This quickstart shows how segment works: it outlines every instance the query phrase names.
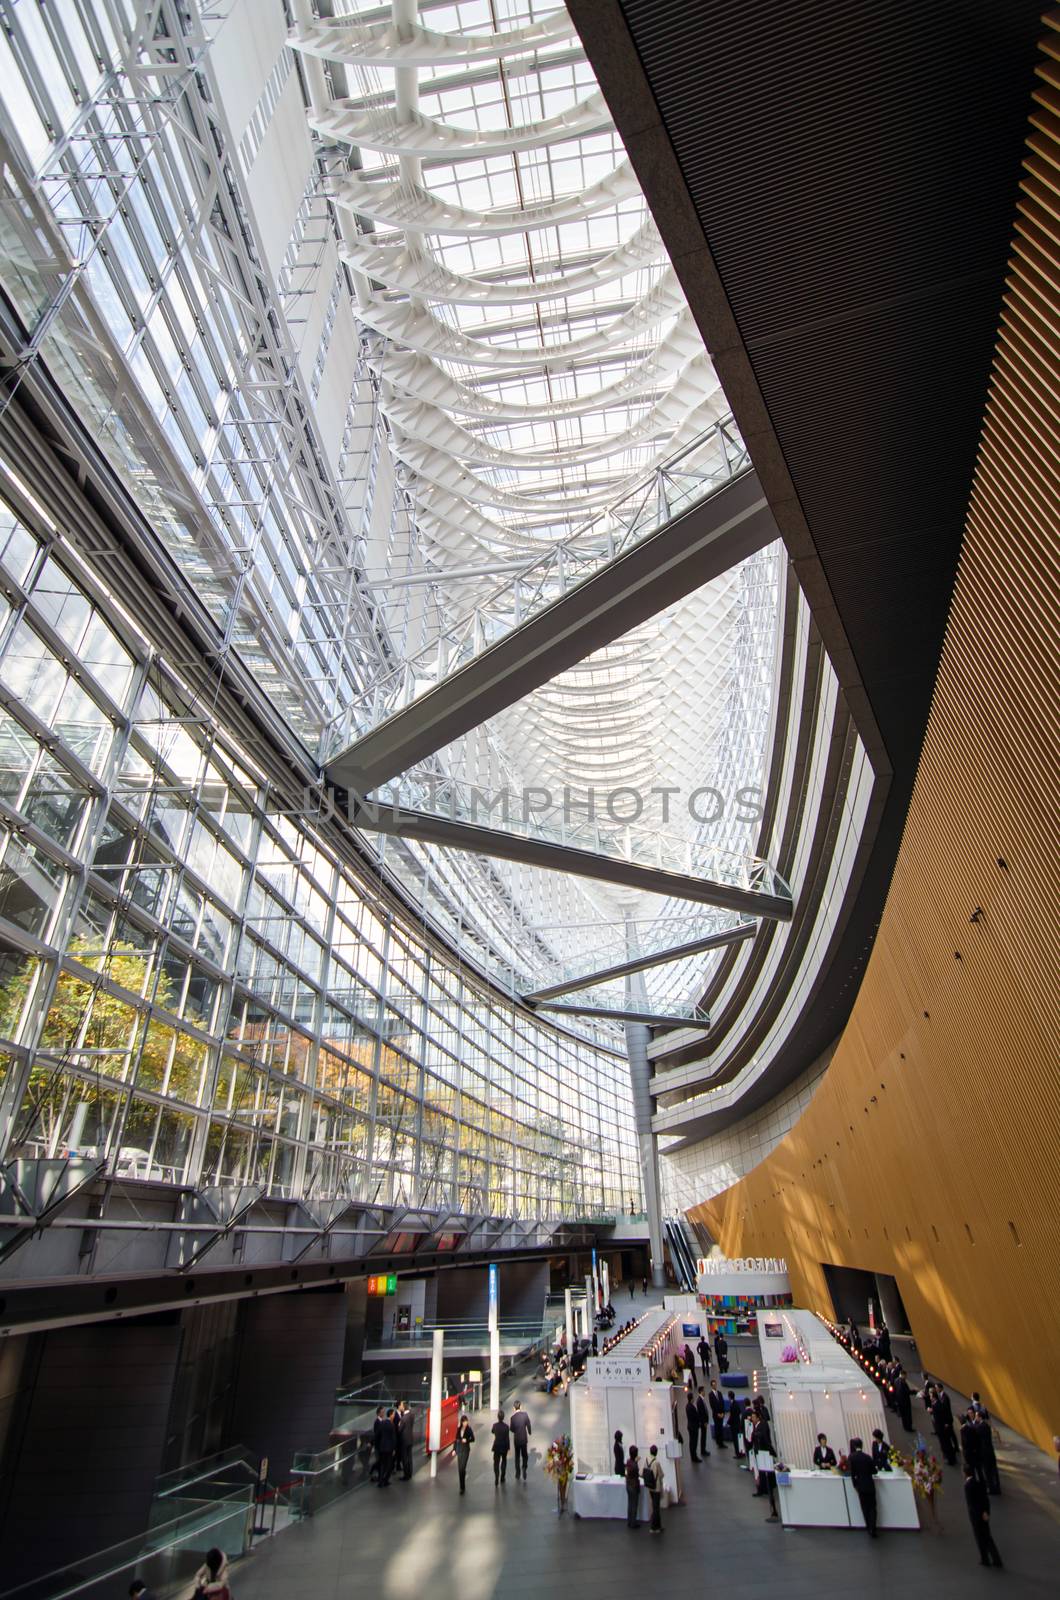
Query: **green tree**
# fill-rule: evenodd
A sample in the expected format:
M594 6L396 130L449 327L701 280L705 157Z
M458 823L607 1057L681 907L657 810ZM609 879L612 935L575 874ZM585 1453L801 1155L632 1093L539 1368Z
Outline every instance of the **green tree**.
M70 1060L96 1079L96 1086L64 1070L64 1061L40 1059L34 1051L29 1083L16 1136L20 1144L29 1140L49 1146L61 1129L62 1120L79 1100L100 1100L114 1106L113 1081L129 1082L130 1064L142 1039L136 1080L143 1087L196 1104L207 1052L201 1043L158 1019L148 1021L141 1007L104 989L96 978L65 969L60 973L37 1048ZM81 937L70 942L66 955L135 995L143 995L150 955L127 944L116 944L101 952L97 942ZM27 962L0 986L0 1015L9 1027L20 1016L36 972L36 962ZM165 972L158 973L154 1002L168 1009L174 1002L173 984Z

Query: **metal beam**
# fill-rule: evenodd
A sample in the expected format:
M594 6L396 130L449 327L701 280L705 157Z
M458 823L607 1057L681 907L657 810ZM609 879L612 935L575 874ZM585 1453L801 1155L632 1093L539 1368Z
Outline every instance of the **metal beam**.
M597 571L403 709L389 717L327 764L328 781L364 795L425 759L570 667L779 538L777 527L754 472L748 470Z
M354 799L350 806L350 820L365 831L387 834L615 884L668 897L704 903L766 919L790 922L794 911L791 897L756 891L584 850L413 810Z
M699 1020L693 1017L626 1008L616 1009L588 1004L542 1002L536 1009L559 1013L604 1018L627 1022L639 1023L652 1027L671 1026L707 1030L710 1026L710 1018L705 1016Z
M757 930L758 922L745 922L734 928L714 933L701 939L686 942L603 969L598 970L524 995L523 1000L529 1004L541 1003L570 992L591 987L706 951L753 937Z

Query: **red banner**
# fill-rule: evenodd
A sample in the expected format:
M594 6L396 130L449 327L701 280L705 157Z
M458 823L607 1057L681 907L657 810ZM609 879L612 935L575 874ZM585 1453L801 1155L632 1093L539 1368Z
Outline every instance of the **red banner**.
M440 1431L440 1451L454 1444L463 1400L463 1396L452 1396L442 1399L441 1406Z

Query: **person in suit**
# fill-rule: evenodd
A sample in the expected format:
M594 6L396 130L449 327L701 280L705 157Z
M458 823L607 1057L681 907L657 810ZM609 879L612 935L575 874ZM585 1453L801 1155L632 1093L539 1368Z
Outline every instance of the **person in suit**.
M982 1429L975 1413L969 1409L962 1420L960 1428L960 1441L963 1464L966 1469L970 1469L974 1477L986 1487L987 1482L982 1443Z
M640 1464L638 1458L638 1450L636 1445L630 1445L625 1468L626 1493L627 1497L627 1528L639 1528L639 1510L641 1487Z
M827 1436L822 1433L817 1436L817 1444L813 1457L813 1467L817 1470L827 1470L836 1468L837 1460L834 1450L828 1445Z
M457 1460L459 1476L459 1492L462 1496L466 1491L466 1473L471 1451L475 1436L466 1413L460 1417L453 1447L453 1452Z
M743 1453L743 1418L744 1404L742 1400L737 1398L733 1390L729 1390L727 1395L728 1403L728 1434L733 1446L735 1460L739 1462Z
M410 1481L413 1475L413 1456L415 1436L415 1414L406 1401L402 1400L399 1405L397 1426L398 1436L398 1453L403 1481Z
M872 1434L871 1457L875 1471L878 1473L891 1470L890 1451L890 1446L881 1429L875 1429Z
M714 1345L718 1366L719 1376L728 1371L728 1342L720 1326L714 1338Z
M376 1408L375 1417L373 1421L372 1439L373 1457L369 1470L369 1477L378 1484L379 1474L381 1428L385 1418L385 1409L382 1405Z
M515 1449L515 1471L516 1479L526 1481L528 1466L528 1440L533 1431L528 1414L523 1408L520 1401L515 1400L509 1426Z
M623 1445L623 1435L620 1429L615 1431L613 1449L614 1455L614 1472L616 1476L625 1477L625 1451Z
M686 1341L684 1345L682 1353L685 1369L692 1374L694 1379L695 1367L695 1357L690 1345Z
M890 1335L889 1331L885 1323L881 1323L877 1338L877 1344L881 1354L885 1360L890 1360L892 1355Z
M964 1471L964 1487L966 1502L973 1533L979 1550L981 1565L1002 1567L1003 1563L991 1533L989 1496L985 1484L977 1478L973 1469L966 1464Z
M861 1438L854 1438L850 1440L848 1462L849 1476L857 1494L869 1536L877 1538L877 1499L874 1479L876 1468L871 1457L865 1452Z
M724 1399L718 1388L717 1379L711 1379L710 1388L706 1398L712 1418L716 1445L721 1451L726 1448L724 1435L725 1417L725 1406Z
M697 1349L703 1373L705 1379L710 1370L711 1356L710 1346L705 1336L701 1336L697 1345Z
M704 1389L701 1384L696 1391L695 1401L697 1414L699 1422L700 1444L700 1452L703 1457L709 1457L711 1453L707 1445L708 1433L710 1422L710 1411Z
M776 1495L776 1476L772 1460L774 1451L769 1420L761 1410L755 1409L755 1424L751 1440L751 1449L753 1453L753 1462L758 1479L755 1495L762 1496L768 1495L770 1503L770 1514L767 1520L777 1520L778 1514Z
M982 1455L988 1491L991 1495L1001 1494L1001 1489L998 1464L994 1444L992 1424L984 1408L977 1416L977 1426L981 1431L981 1439Z
M957 1441L955 1432L952 1405L948 1395L942 1387L937 1385L932 1412L935 1431L939 1439L940 1448L949 1466L957 1465Z
M895 1392L894 1396L896 1408L904 1430L908 1432L913 1431L912 1416L912 1397L909 1385L903 1370L899 1368L894 1388Z
M700 1439L700 1432L701 1420L695 1398L690 1390L685 1406L687 1427L689 1436L691 1459L693 1463L698 1463L700 1458L697 1452Z
M860 1352L862 1348L862 1341L859 1329L852 1316L848 1323L848 1335L852 1349Z
M507 1461L510 1449L510 1427L505 1421L504 1409L498 1411L497 1418L491 1429L493 1440L492 1451L494 1468L495 1486L498 1486L506 1481Z
M649 1491L651 1503L651 1519L649 1529L650 1533L662 1533L661 1506L664 1481L662 1464L658 1457L658 1447L652 1444L649 1453L649 1459L644 1468L643 1475L644 1482Z
M395 1408L390 1408L375 1426L378 1430L376 1437L376 1444L379 1465L377 1485L381 1489L389 1486L393 1470L398 1438Z

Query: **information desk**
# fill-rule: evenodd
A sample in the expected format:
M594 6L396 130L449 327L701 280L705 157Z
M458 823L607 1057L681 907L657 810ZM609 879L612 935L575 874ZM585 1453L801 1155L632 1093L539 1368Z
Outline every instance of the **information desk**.
M793 1468L790 1472L791 1486L777 1485L781 1521L788 1526L848 1527L864 1529L865 1525L857 1493L850 1479L835 1472L820 1472ZM919 1529L919 1521L911 1479L905 1472L892 1471L876 1475L874 1480L877 1495L878 1527L885 1529Z
M625 1519L627 1515L627 1500L625 1478L614 1475L585 1474L576 1476L572 1482L573 1508L576 1515L585 1518L598 1518ZM644 1521L650 1520L651 1514L650 1494L642 1484L638 1517Z
M905 1472L893 1471L877 1474L874 1480L877 1498L877 1519L879 1527L885 1529L919 1529L919 1519L911 1479ZM849 1479L844 1479L851 1527L863 1529L865 1524L856 1490Z
M850 1527L850 1520L846 1492L847 1481L834 1472L821 1472L793 1468L790 1472L791 1486L777 1485L777 1492L782 1523L790 1526Z

